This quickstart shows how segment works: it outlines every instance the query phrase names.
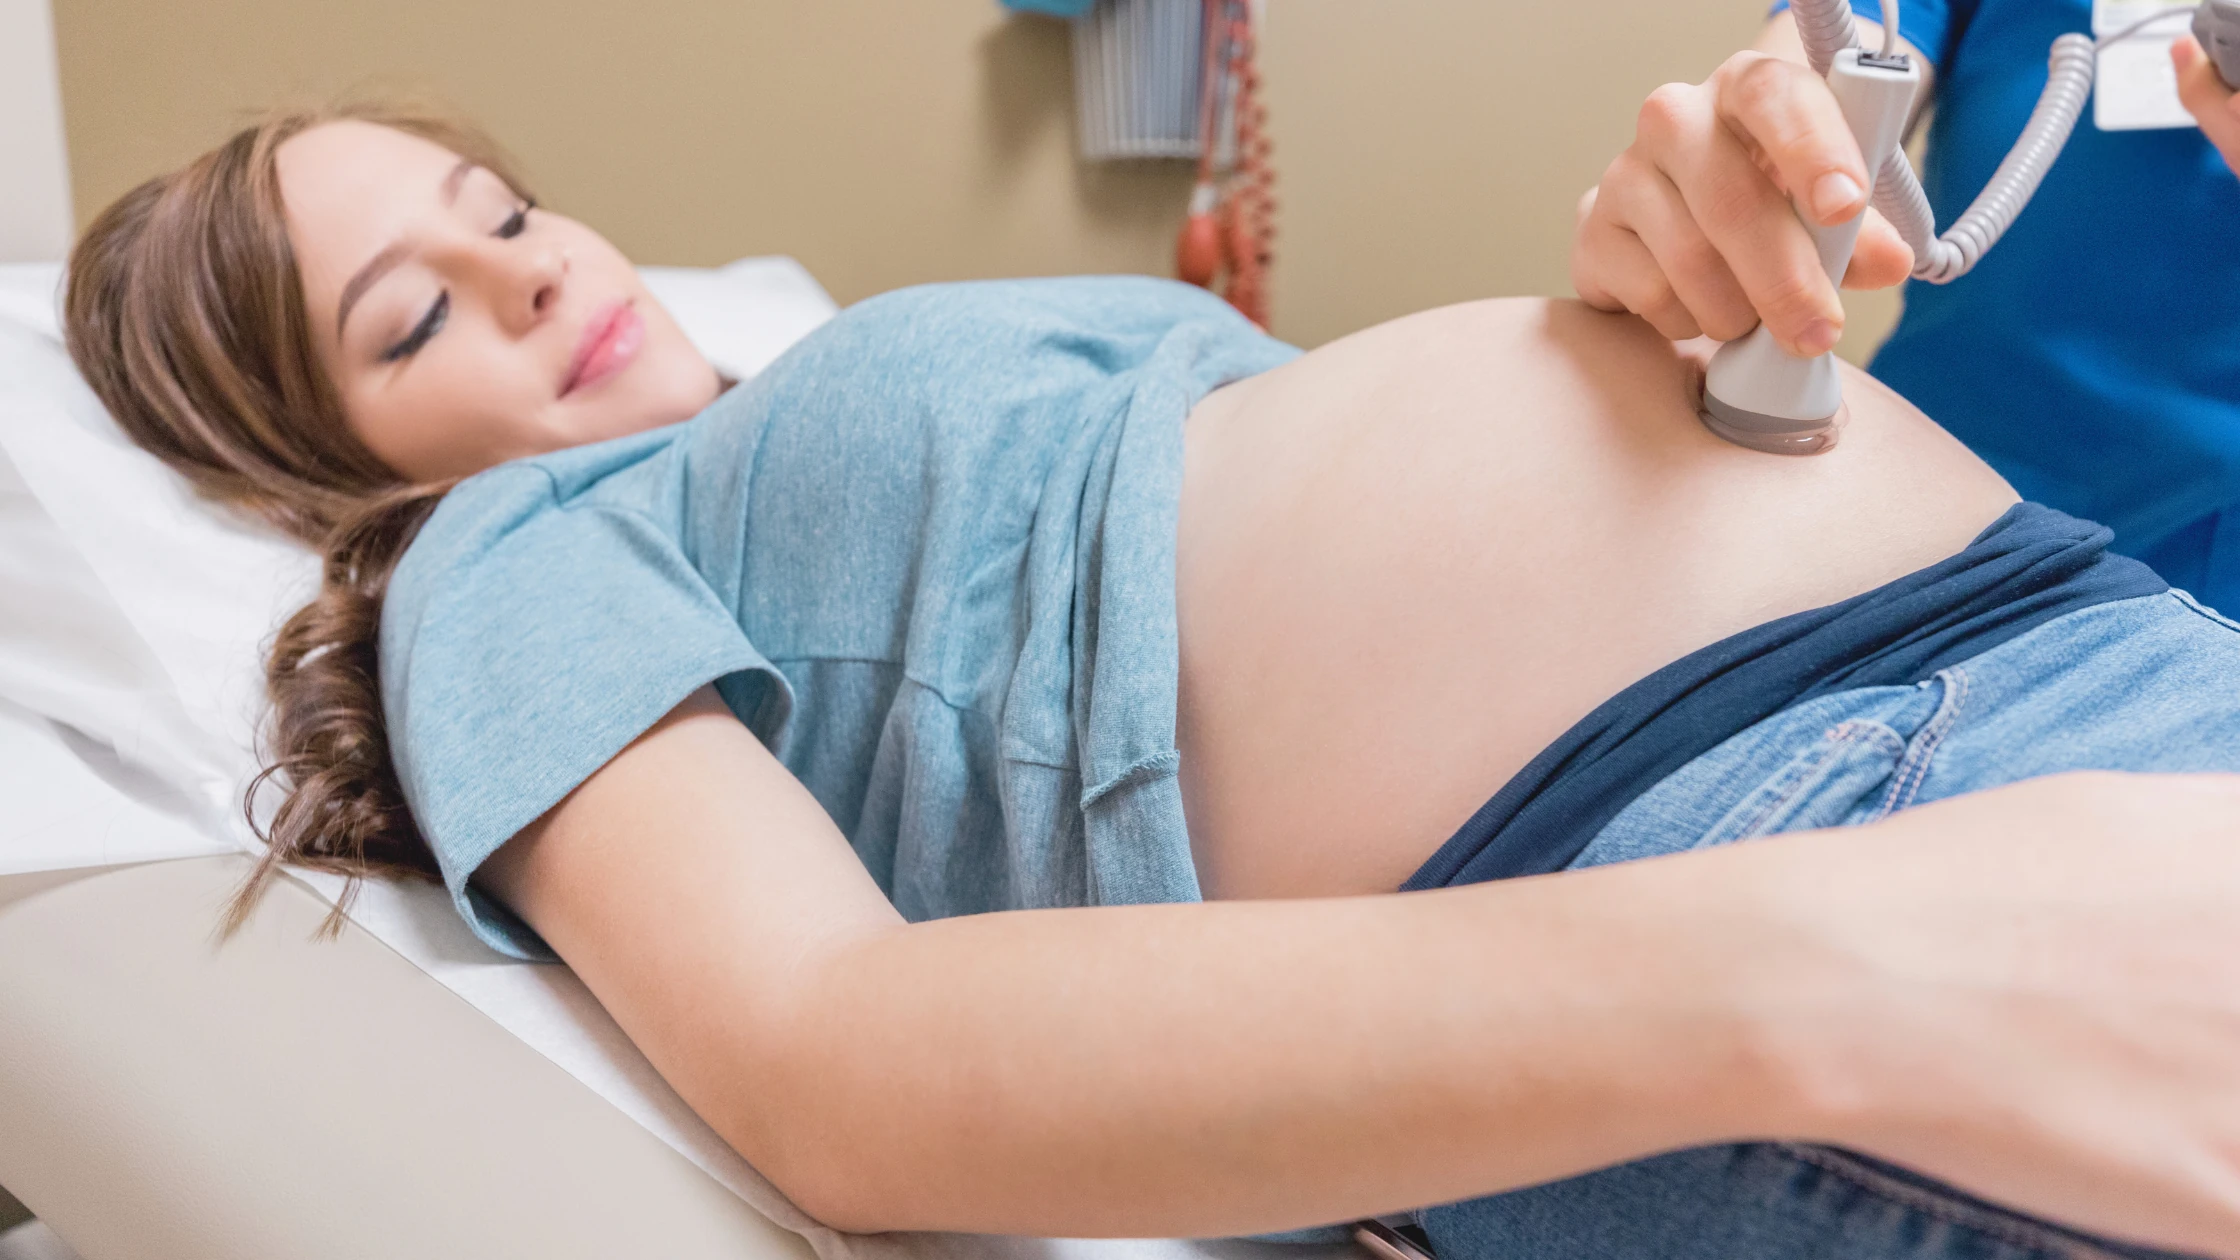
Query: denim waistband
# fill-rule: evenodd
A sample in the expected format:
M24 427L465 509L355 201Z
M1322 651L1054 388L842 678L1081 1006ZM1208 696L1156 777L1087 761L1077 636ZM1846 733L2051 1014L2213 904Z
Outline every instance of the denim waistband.
M1843 689L1917 683L2070 612L2169 589L2146 565L2108 552L2109 529L2027 502L2012 508L1957 555L1849 600L1763 624L1693 653L1624 689L1552 743L1503 787L1402 886L1409 891L1553 872L1568 867L1599 831L1642 792L1741 731L1792 705Z

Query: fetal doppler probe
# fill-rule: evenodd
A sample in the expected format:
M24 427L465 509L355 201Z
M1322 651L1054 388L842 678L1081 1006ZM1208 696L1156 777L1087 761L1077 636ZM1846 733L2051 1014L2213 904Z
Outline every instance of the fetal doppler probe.
M1827 78L1871 174L1871 201L1914 251L1914 278L1943 285L1964 275L1999 241L2028 202L2065 146L2091 93L2097 50L2178 15L2193 12L2193 30L2228 87L2240 83L2240 0L2208 0L2198 5L2174 5L2097 40L2081 34L2062 35L2051 48L2048 84L2015 146L1967 211L1940 237L1926 196L1900 144L1922 79L1917 65L1898 49L1898 0L1884 0L1885 36L1880 51L1862 51L1848 0L1793 0L1792 8L1811 66ZM1782 351L1764 326L1721 347L1708 366L1701 415L1709 429L1738 445L1773 453L1814 454L1834 446L1843 422L1841 383L1833 352L1802 359ZM1799 208L1799 218L1813 238L1826 274L1839 285L1849 265L1864 213L1836 227L1822 227Z

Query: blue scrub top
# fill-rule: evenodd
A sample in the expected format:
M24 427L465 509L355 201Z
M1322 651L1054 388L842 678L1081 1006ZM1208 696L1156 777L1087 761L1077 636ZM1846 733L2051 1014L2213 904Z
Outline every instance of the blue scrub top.
M1948 285L1908 284L1903 319L1871 368L1991 462L2026 497L2112 526L2120 550L2149 561L2170 581L2227 610L2240 608L2240 181L2198 129L2102 133L2088 110L2067 150L2010 233L1970 274ZM1941 229L1959 218L2010 150L2046 83L2049 46L2062 33L2091 31L2091 0L1904 0L1901 33L1936 64L1936 102L1923 179ZM1860 17L1879 19L1879 0L1854 0Z

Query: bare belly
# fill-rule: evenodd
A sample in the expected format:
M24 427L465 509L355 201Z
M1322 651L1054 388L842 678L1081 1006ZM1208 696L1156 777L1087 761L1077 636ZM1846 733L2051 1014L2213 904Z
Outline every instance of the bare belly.
M1540 748L1626 685L1691 651L1767 620L1850 597L1957 552L2016 499L1997 476L1915 409L1861 373L1846 381L1852 421L1836 450L1810 459L1753 454L1717 440L1693 416L1698 360L1638 322L1559 302L1512 300L1441 309L1375 327L1207 398L1190 416L1177 558L1183 790L1197 863L1209 897L1344 895L1393 890Z

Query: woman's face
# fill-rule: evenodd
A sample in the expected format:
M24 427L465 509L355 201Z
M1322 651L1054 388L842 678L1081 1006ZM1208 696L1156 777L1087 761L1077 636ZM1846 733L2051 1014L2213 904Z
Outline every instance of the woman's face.
M314 336L355 435L395 473L417 483L468 475L510 459L616 437L687 419L715 398L720 380L613 245L582 224L542 209L529 210L498 176L427 140L369 122L337 120L284 141L276 153L278 179Z

